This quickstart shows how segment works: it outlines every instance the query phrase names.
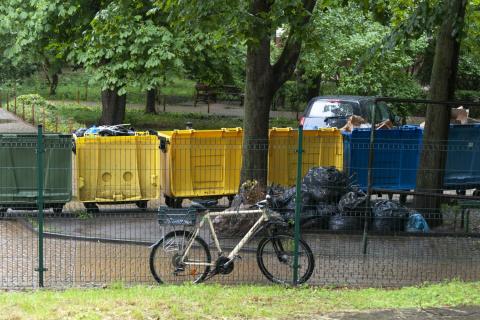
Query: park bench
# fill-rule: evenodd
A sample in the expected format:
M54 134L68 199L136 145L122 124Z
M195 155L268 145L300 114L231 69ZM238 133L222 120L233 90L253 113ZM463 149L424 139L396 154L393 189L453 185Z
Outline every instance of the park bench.
M244 94L241 89L233 85L226 85L212 86L205 84L201 83L197 83L195 86L194 107L200 100L206 103L215 102L218 100L216 99L220 97L223 99L229 101L234 101L238 100L242 107L244 100Z

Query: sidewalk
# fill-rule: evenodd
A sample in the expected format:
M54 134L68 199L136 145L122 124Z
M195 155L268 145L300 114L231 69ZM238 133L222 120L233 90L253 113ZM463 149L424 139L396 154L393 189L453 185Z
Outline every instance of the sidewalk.
M438 308L400 309L374 311L336 313L328 315L321 316L313 319L324 320L384 320L397 319L420 320L435 320L439 319L452 320L475 320L480 318L480 307L476 306L464 306L460 307L455 307L451 308L447 307Z
M12 113L9 112L4 109L0 109L0 133L9 133L7 132L16 133L27 133L36 131L34 126L25 122L21 119L16 116Z

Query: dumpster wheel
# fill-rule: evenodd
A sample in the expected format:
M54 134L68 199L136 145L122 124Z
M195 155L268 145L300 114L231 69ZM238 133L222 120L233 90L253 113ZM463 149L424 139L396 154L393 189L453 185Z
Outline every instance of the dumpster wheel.
M84 205L88 213L97 213L99 212L99 208L97 204L96 203L92 203L89 202L85 203L84 204Z
M61 214L63 209L64 204L55 204L50 208L52 208L54 213L57 214Z
M165 203L168 207L175 208L181 208L182 206L183 199L179 198L172 197L166 196L165 197Z
M143 200L141 201L137 201L135 202L136 206L142 210L142 211L146 211L147 209L148 202L147 200Z

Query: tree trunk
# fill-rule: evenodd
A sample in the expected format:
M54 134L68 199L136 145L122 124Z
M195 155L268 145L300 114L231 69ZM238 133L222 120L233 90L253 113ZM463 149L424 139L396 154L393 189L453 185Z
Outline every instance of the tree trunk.
M271 34L264 31L271 29L267 18L260 18L253 20L250 30L256 41L249 41L247 47L244 122L243 157L241 175L241 181L256 179L262 187L267 185L268 156L268 143L269 113L274 94L293 74L301 49L301 37L295 34L295 27L301 27L309 22L310 15L305 15L298 26L292 26L283 50L276 63L272 66L270 62L270 46ZM268 17L273 1L267 0L251 0L249 10L252 17ZM317 0L303 0L303 7L311 14Z
M155 90L154 88L147 91L146 102L146 108L145 112L148 113L152 114L156 114L156 88Z
M431 76L429 98L433 100L453 100L454 96L460 45L459 35L465 12L466 1L462 0L445 0L448 12L437 36L434 61ZM419 169L417 179L417 191L442 193L444 172L446 161L446 143L448 136L451 108L450 106L434 105L428 105L423 140L423 149L421 153ZM438 212L442 197L415 196L415 207L429 216L435 218L429 222L434 225L441 224L441 217Z
M56 95L56 90L58 86L59 78L58 73L54 73L51 78L50 84L49 95L52 96Z
M242 181L256 179L261 185L265 186L267 182L268 139L269 119L269 112L273 97L272 78L270 62L270 39L266 36L257 44L249 45L247 49L246 70L246 80L244 118L243 164L242 173Z
M125 115L126 101L126 95L118 95L118 89L112 90L108 90L101 91L102 105L102 114L100 119L99 124L104 125L110 125L119 124L123 123Z

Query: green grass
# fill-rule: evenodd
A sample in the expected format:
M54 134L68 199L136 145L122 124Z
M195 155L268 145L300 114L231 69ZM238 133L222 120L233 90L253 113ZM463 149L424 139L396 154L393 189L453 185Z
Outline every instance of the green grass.
M223 116L219 115L195 113L178 113L170 112L160 113L156 115L145 114L143 110L133 109L126 109L125 123L129 123L138 130L152 129L157 130L163 130L184 129L187 121L192 122L195 129L214 129L238 127L243 127L243 119L238 117ZM90 107L74 105L58 105L57 103L56 107L58 115L63 118L71 118L74 122L85 124L89 126L97 123L101 113L100 107ZM270 120L270 127L280 127L297 126L297 121L284 118L275 118Z
M77 96L82 101L100 101L101 86L97 83L89 83L91 76L81 71L73 72L67 71L60 75L56 96L49 96L49 87L42 73L38 73L28 78L19 81L16 88L17 95L36 93L51 100L77 100ZM192 100L195 82L191 80L176 78L170 80L160 90L161 94L167 96L167 102L180 102ZM128 103L141 104L145 104L145 93L134 87L127 87L127 97ZM6 91L10 91L10 97L13 93L13 85L8 87L0 88L3 92L2 99L5 100Z
M353 290L349 289L301 288L296 289L273 286L227 286L213 285L149 287L141 286L125 288L118 284L106 289L71 289L63 291L4 292L0 294L0 319L174 319L212 319L289 318L293 317L306 318L332 312L406 308L449 307L467 305L480 305L480 283L453 282L417 287L407 287L395 290L372 289Z

